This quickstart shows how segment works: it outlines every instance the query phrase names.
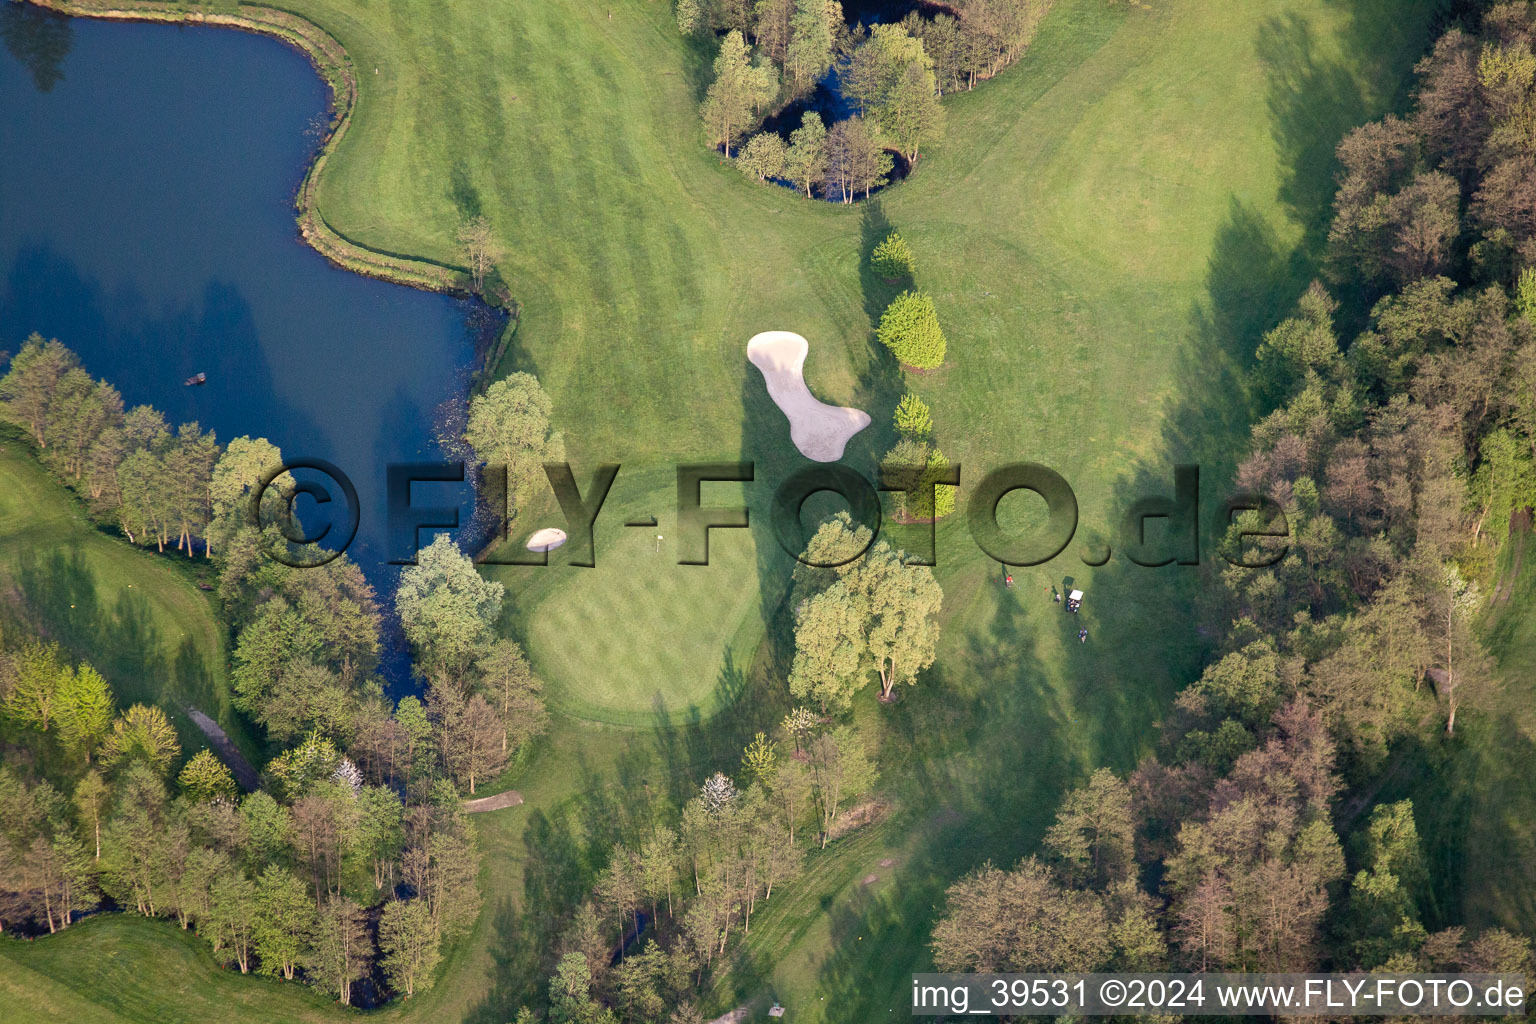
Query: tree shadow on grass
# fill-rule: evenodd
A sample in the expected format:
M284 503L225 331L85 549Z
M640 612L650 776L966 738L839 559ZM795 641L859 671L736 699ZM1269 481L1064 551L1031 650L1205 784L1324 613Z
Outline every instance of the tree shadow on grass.
M1235 197L1211 248L1204 301L1191 308L1174 370L1174 404L1166 411L1158 455L1132 468L1112 490L1112 525L1103 539L1119 546L1119 516L1140 496L1171 493L1173 464L1194 461L1202 468L1202 567L1143 568L1120 557L1094 572L1083 612L1059 621L1067 656L1083 666L1068 669L1067 692L1055 691L1036 663L1039 638L1027 635L1008 591L988 628L969 637L963 657L950 653L888 717L885 750L901 750L897 779L889 778L908 813L887 828L917 830L918 840L896 872L895 885L835 897L829 909L839 936L818 971L816 993L839 1007L838 1019L869 1020L887 1016L909 973L930 964L926 944L948 883L988 859L1006 867L1037 847L1061 793L1102 764L1127 772L1154 741L1153 726L1177 688L1192 681L1217 642L1195 629L1215 585L1216 516L1242 454L1256 409L1246 386L1246 372L1262 334L1287 312L1313 272L1328 210L1326 201L1303 191L1301 179L1332 153L1336 138L1308 142L1305 125L1314 114L1295 100L1296 81L1279 75L1272 84L1277 139L1288 165L1286 206L1295 216L1308 218L1300 247L1287 247L1260 213ZM1077 551L1089 537L1084 533L1048 568L1050 577L1081 573ZM1305 30L1284 23L1268 26L1270 53L1279 53L1281 32L1305 40ZM1071 636L1082 623L1093 639L1080 649ZM1307 75L1343 83L1314 61ZM968 759L956 751L986 752Z
M771 669L772 652L764 644L751 666L738 665L730 648L724 651L711 704L720 709L708 719L701 718L698 706L690 706L680 715L670 712L659 693L653 700L652 745L658 759L670 768L661 782L670 803L677 809L697 795L703 782L717 770L733 776L738 772L743 749L758 731L772 734L789 706L786 694L778 692L772 682L783 677Z
M531 927L531 922L537 919L527 914L519 915L510 896L497 901L492 917L489 949L493 965L491 969L492 984L484 999L466 1014L463 1024L506 1024L515 1018L521 1007L535 1004L540 994L538 980L542 974L539 959L540 940Z
M175 723L184 749L199 749L207 741L183 711L192 705L229 725L228 695L219 689L213 671L191 637L169 638L155 625L148 598L133 589L121 588L108 604L103 602L97 577L79 550L22 553L18 562L17 580L24 617L40 636L60 643L75 659L90 663L108 680L120 707L137 702L162 705Z

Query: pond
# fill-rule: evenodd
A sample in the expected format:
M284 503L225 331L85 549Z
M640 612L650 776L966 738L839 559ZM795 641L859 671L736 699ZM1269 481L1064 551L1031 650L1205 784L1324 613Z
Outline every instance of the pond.
M302 55L276 40L225 29L69 20L5 2L0 3L0 93L6 100L0 135L0 348L12 352L34 331L73 347L88 370L119 388L127 405L151 403L173 424L195 420L225 441L239 435L266 436L288 455L326 458L350 475L359 492L361 528L350 552L385 595L396 573L384 560L384 466L391 462L438 458L434 427L465 396L475 345L470 324L482 306L364 278L334 267L298 239L291 200L326 120L327 89ZM465 498L461 519L468 522L468 487L417 485L416 504L447 504ZM198 372L208 377L201 388L183 384Z

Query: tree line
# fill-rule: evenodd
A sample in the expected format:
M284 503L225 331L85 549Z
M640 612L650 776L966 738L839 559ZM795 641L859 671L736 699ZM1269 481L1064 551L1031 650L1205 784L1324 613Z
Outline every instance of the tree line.
M231 634L233 704L263 730L267 754L259 791L240 797L228 769L206 749L184 761L175 729L160 708L137 704L118 715L109 684L88 664L75 665L59 647L25 636L0 635L0 751L4 756L0 926L57 930L98 906L175 919L207 938L220 960L234 967L307 980L349 1002L358 982L380 971L394 993L408 996L432 983L442 946L468 931L479 908L476 840L458 799L501 773L547 725L541 685L518 644L498 634L503 588L482 579L467 556L442 536L403 571L394 603L426 695L388 701L378 675L382 610L373 588L346 554L317 566L319 552L286 541L279 528L281 476L260 529L247 513L254 486L283 461L281 451L265 439L236 438L222 451L192 424L173 435L136 429L159 415L143 407L114 418L116 390L91 380L64 345L32 337L0 383L0 408L30 433L44 462L99 513L110 509L129 539L144 544L162 528L187 551L202 540L218 571L217 593ZM508 466L508 504L522 501L533 470L560 442L548 429L549 405L533 377L515 374L472 401L466 434L475 449ZM168 504L147 534L124 506L136 492L134 459L153 459L142 486Z
M1237 482L1273 503L1233 528L1229 544L1248 543L1280 559L1272 572L1228 568L1221 575L1219 656L1174 701L1159 751L1124 779L1103 769L1065 800L1040 852L1008 871L988 865L951 886L932 946L940 969L1027 971L1053 969L1528 971L1530 940L1503 930L1430 929L1435 896L1411 801L1362 806L1401 746L1448 741L1463 711L1489 708L1499 680L1475 624L1500 585L1501 549L1512 531L1528 531L1536 491L1536 215L1536 146L1528 129L1536 108L1536 17L1527 3L1498 3L1446 32L1418 65L1414 108L1356 129L1338 145L1340 172L1324 274L1258 348L1253 387L1274 409L1255 424ZM1265 531L1278 508L1290 519L1290 537L1238 537L1238 531ZM1340 343L1340 322L1363 324L1348 344Z
M209 941L216 959L242 971L305 979L350 1003L354 984L379 967L395 991L407 996L430 985L442 944L466 932L478 911L478 854L455 789L441 779L401 788L377 770L361 770L325 741L309 740L309 779L239 796L230 770L207 749L194 754L174 773L182 753L175 729L157 706L134 705L114 718L111 688L86 664L72 665L56 646L30 640L0 655L1 734L6 762L0 769L0 929L69 927L80 915L107 906L151 917L171 918Z
M918 159L922 146L943 136L944 113L939 101L946 90L972 89L977 81L992 77L1023 55L1050 5L1050 0L960 0L928 19L913 10L901 23L847 26L839 0L677 0L675 11L679 27L686 35L720 35L720 47L700 113L710 144L731 158L742 172L759 181L783 180L810 197L817 193L847 204L885 184L894 166L892 150L910 164ZM808 109L787 139L775 131L757 132L765 119L806 98L831 74L858 112L829 126L818 112Z
M552 1024L703 1024L695 999L710 966L725 957L733 938L750 934L754 914L803 872L807 860L839 834L848 811L874 787L878 773L859 734L801 707L784 716L778 740L760 731L744 750L736 779L716 771L680 808L666 807L624 831L606 848L592 852L602 866L572 913L564 919L548 953L548 1021ZM540 1019L530 1007L521 1010L515 1024L529 1024Z
M193 541L208 541L208 526L213 515L209 486L218 451L214 436L192 422L171 430L160 412L145 404L125 410L121 394L105 380L94 380L67 346L33 333L11 359L8 371L0 381L0 404L9 420L22 426L35 444L46 468L84 499L96 519L116 522L131 543L155 546L161 551L174 542L176 549L191 554Z

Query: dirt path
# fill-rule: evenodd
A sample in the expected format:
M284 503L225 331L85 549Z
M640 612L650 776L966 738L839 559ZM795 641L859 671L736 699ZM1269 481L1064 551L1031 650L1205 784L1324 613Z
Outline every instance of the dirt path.
M241 788L247 792L253 792L260 788L260 776L215 721L197 709L189 706L185 710L191 719L208 739L213 750L230 769Z
M737 1024L742 1021L746 1020L749 1013L749 1007L742 1006L732 1010L721 1016L707 1023L710 1024Z
M520 793L514 790L509 790L495 795L464 801L463 806L468 813L478 813L491 811L523 804L523 799Z

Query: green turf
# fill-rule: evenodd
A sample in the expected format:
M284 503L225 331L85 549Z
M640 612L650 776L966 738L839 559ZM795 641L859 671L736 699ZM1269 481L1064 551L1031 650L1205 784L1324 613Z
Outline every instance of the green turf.
M109 680L120 708L135 702L160 703L173 718L187 753L207 745L184 711L192 705L216 720L234 740L250 749L246 731L230 704L223 635L212 597L196 589L195 578L212 577L208 567L141 551L93 527L71 496L39 466L25 442L8 433L0 441L0 580L12 601L26 608L45 635L94 665Z
M889 295L861 255L893 227L911 242L950 339L950 367L915 380L965 481L1014 458L1046 462L1076 489L1083 519L1078 545L1005 592L957 521L940 528L945 634L937 666L893 708L860 698L857 719L878 749L894 814L814 858L806 878L779 892L710 998L717 1012L738 1001L776 997L797 1021L889 1020L907 973L926 966L929 929L945 884L985 858L1008 864L1035 846L1063 789L1098 764L1128 767L1153 741L1152 724L1212 639L1197 632L1198 573L1078 558L1082 542L1116 541L1111 525L1129 498L1169 487L1175 460L1200 459L1212 488L1240 453L1252 412L1239 380L1257 338L1297 295L1310 274L1331 193L1331 149L1346 129L1394 105L1423 43L1430 0L1060 0L1021 65L968 94L951 97L949 138L926 148L917 174L870 204L843 208L752 185L700 145L696 107L708 59L680 37L663 0L460 2L427 10L360 0L294 0L352 52L362 74L357 123L329 166L319 194L324 216L350 238L396 252L451 260L454 226L484 212L511 249L499 271L525 307L509 368L536 371L553 398L581 483L598 461L624 464L599 528L597 569L504 567L487 571L509 585L509 629L526 640L562 716L516 781L528 803L480 819L490 909L450 958L437 989L395 1011L411 1018L505 1024L532 983L544 932L588 881L614 821L630 820L654 793L678 799L716 766L730 768L753 730L772 726L787 704L779 600L787 564L763 518L773 486L802 462L743 352L747 337L776 327L809 337L808 383L822 400L869 409L876 423L850 446L848 462L865 470L893 439L887 421L904 382L869 339ZM171 952L148 923L112 922L136 965L138 1007L124 1008L124 980L75 976L69 967L88 930L0 954L136 1021L176 1020L138 991L183 975L203 978L203 1019L294 1020L291 1000L262 1015L248 996L263 984L229 974L195 974L201 953L191 944ZM754 460L751 536L717 533L712 569L677 566L668 526L676 461ZM1046 596L1068 581L1089 591L1081 620L1068 619ZM659 557L651 533L620 524L656 514L667 537Z

